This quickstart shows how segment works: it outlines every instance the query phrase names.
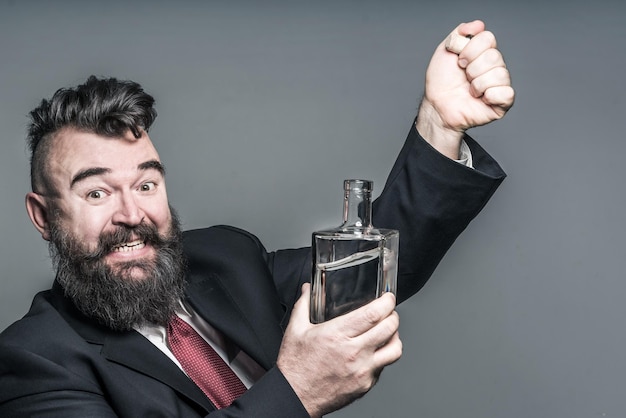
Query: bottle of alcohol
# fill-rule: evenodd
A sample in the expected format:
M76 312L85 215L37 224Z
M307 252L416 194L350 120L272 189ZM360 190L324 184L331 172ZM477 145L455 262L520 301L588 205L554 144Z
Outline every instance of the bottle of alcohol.
M312 251L313 263L310 319L312 323L319 323L336 317L361 306L387 292L396 293L399 234L397 230L375 228L372 224L372 202L371 197L373 182L366 180L344 180L343 224L337 228L314 232L312 236Z

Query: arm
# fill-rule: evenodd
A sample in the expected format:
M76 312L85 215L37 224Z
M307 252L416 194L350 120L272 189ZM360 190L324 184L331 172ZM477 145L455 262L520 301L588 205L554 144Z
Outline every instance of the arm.
M503 170L465 131L469 128L485 124L502 117L513 104L514 96L509 75L492 33L486 31L483 22L476 21L456 27L453 33L473 36L458 56L446 50L443 42L436 48L427 71L424 97L415 124L393 168L381 195L374 204L374 222L376 226L398 229L400 233L400 254L398 280L398 302L406 300L423 286L454 241L482 209L506 176ZM458 158L462 139L468 144L473 155L474 171L451 160Z
M464 137L472 152L475 169L469 168L452 160L436 151L412 128L410 133L381 194L374 203L373 224L380 227L400 230L400 242L398 272L398 303L402 302L422 288L455 240L482 209L506 176L499 165L476 143L469 136Z
M374 203L374 225L401 230L398 300L403 300L421 288L452 243L482 208L504 178L503 170L464 132L470 128L501 118L513 102L513 90L501 55L495 48L495 37L485 30L482 22L476 21L456 28L463 35L475 35L459 56L445 50L443 41L436 49L427 72L425 93L416 122L391 172L381 196ZM397 333L399 320L394 310L395 298L387 294L356 310L321 324L312 325L308 319L308 285L304 285L302 296L295 305L281 348L277 364L311 416L316 417L343 407L364 394L375 384L382 369L400 358L402 345ZM451 161L458 158L460 145L464 138L475 155L476 171Z
M476 21L457 26L453 31L463 36L472 34L472 38L459 55L446 50L444 40L437 46L427 69L424 95L415 124L411 128L405 143L389 175L383 191L373 206L373 224L378 227L400 230L400 254L398 278L398 302L402 302L422 288L451 245L481 210L504 179L505 174L496 161L477 143L465 133L467 129L485 124L503 117L514 101L514 92L511 86L509 74L493 34L485 30L483 22ZM280 286L291 289L285 294L296 298L301 283L309 279L310 266L296 263L281 282ZM458 159L462 139L469 145L474 161L474 171L451 160ZM294 283L293 277L301 277L299 283Z

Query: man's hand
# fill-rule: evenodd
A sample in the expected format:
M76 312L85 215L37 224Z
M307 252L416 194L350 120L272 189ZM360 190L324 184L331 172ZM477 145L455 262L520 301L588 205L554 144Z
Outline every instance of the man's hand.
M425 93L418 115L416 126L420 134L441 153L453 159L459 159L459 149L463 133L470 128L486 124L494 120L502 118L514 102L514 91L511 85L510 76L501 53L497 48L495 36L485 29L484 23L479 20L461 24L453 30L462 36L471 36L471 40L458 55L446 50L443 42L436 48L426 73Z
M305 284L302 289L302 295L295 305L281 347L277 362L278 367L286 378L312 417L319 417L342 407L362 396L374 386L383 368L399 359L402 352L402 344L398 336L399 317L395 310L395 298L390 292L360 308L321 324L311 324L309 320L310 292L310 284Z

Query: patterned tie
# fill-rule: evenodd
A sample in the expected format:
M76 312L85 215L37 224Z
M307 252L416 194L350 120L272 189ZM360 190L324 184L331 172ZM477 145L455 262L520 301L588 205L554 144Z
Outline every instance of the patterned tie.
M233 371L204 339L188 324L175 315L168 325L168 340L171 350L180 363L183 369L188 375L213 403L219 409L227 407L237 398L247 390L245 386Z

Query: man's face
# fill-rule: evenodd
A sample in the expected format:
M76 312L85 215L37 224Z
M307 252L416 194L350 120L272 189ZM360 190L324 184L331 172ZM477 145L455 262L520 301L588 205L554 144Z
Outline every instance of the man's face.
M146 133L142 137L108 138L73 130L65 130L54 137L49 157L48 178L53 190L46 198L31 192L27 198L27 206L34 223L50 243L50 249L57 272L57 281L63 286L65 293L83 313L116 330L126 330L149 323L165 324L173 313L183 292L185 269L180 224L175 214L168 205L163 170L157 153Z
M101 237L124 228L135 228L142 224L153 226L163 236L170 232L171 213L168 204L163 169L157 152L146 133L136 140L129 132L125 138L110 138L66 128L56 135L49 158L50 168L48 176L56 192L52 199L54 212L49 214L51 221L72 237L76 244L88 251L96 251ZM125 237L124 241L108 243L109 248L104 248L103 261L115 272L119 266L142 261L154 261L157 252L152 244L132 233ZM133 280L144 280L146 272L140 268L126 270L126 278Z

